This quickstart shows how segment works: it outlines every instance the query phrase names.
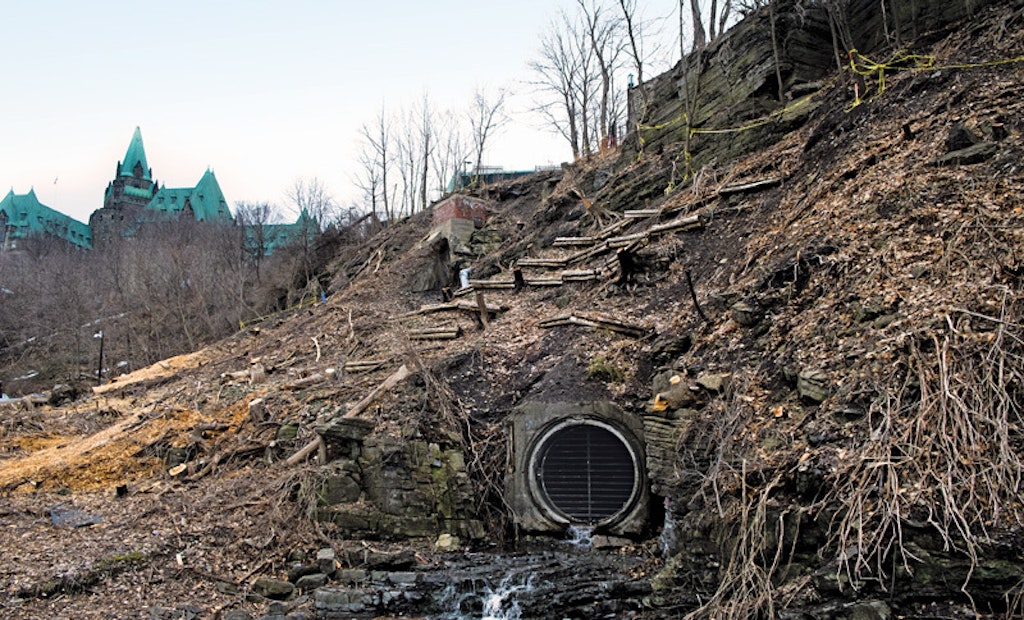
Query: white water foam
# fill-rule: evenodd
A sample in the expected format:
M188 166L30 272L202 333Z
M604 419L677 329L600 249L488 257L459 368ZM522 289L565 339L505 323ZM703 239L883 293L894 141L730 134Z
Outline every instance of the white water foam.
M579 548L589 549L592 545L593 541L592 539L593 529L589 527L573 525L567 529L567 542L572 545Z

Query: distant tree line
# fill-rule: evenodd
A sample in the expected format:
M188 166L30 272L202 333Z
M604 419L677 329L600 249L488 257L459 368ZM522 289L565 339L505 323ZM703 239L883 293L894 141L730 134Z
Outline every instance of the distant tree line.
M103 380L210 343L238 330L241 322L317 299L329 286L327 264L343 246L358 244L380 225L352 209L339 210L319 179L299 179L289 191L290 207L305 214L300 230L281 226L282 217L277 206L267 203L236 205L236 224L211 224L185 219L140 225L134 235L89 252L77 249L50 235L20 240L17 250L0 254L0 377L7 393L21 393L63 383L95 383L98 373L99 333L104 341Z

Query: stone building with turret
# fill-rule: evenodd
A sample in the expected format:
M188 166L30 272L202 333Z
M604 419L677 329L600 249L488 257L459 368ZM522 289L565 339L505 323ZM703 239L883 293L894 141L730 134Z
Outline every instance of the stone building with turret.
M75 247L86 249L91 248L92 236L89 226L51 208L40 202L33 188L26 194L15 194L13 188L0 201L0 253L17 249L19 243L32 237L58 239L66 242Z
M155 180L147 161L140 128L136 127L123 160L118 162L114 178L105 189L103 207L93 212L89 221L94 244L101 245L119 237L131 237L141 224L184 219L210 223L231 223L233 219L226 200L213 171L208 168L195 187L171 188L162 186Z
M105 189L102 207L92 213L87 225L40 203L33 189L26 194L15 194L13 189L0 200L0 253L16 249L19 241L34 237L58 239L81 249L100 247L116 239L133 238L143 225L158 225L163 222L190 221L214 224L236 224L213 170L208 167L194 187L163 187L154 177L146 156L140 128L136 126L123 159L117 163L114 176ZM264 224L259 232L261 252L268 254L275 249L300 240L319 227L304 209L294 224ZM258 235L256 231L248 229L244 233L251 239Z

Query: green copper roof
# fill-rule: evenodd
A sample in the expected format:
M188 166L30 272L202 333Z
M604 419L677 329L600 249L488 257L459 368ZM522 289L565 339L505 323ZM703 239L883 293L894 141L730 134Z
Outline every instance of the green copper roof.
M15 195L12 189L0 202L0 213L2 213L11 239L23 239L33 235L41 235L46 234L63 239L81 248L91 248L92 236L89 226L40 203L33 188L27 194Z
M136 127L125 156L119 168L119 176L134 176L134 170L137 164L141 165L142 179L151 180L151 171L147 162L143 145L140 128Z
M267 255L279 250L283 247L301 242L304 234L313 236L316 230L316 223L303 208L295 223L275 224L264 224L262 228L264 248ZM252 243L257 232L255 226L248 226L244 232Z
M196 221L214 222L221 221L227 222L232 219L226 200L212 170L207 170L194 188L173 188L163 187L158 190L146 208L152 212L170 215L181 213L186 207L186 203L191 206Z

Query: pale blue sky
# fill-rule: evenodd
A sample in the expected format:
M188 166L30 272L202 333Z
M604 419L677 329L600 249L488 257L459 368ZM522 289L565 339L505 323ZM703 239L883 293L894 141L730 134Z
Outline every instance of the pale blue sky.
M213 168L232 208L237 201L267 201L285 205L284 193L298 177L318 177L345 207L359 195L351 184L360 126L372 123L383 104L390 109L411 105L427 91L436 108L466 109L476 87L510 86L518 93L509 106L514 119L489 147L485 163L516 169L561 162L571 156L562 139L519 113L529 108L527 63L536 56L540 35L568 0L520 0L514 3L462 0L436 0L425 2L203 0L129 2L42 1L5 3L0 98L0 196L12 187L19 195L34 187L41 202L83 221L96 209L136 126L141 126L148 162L160 183L175 187L194 186L208 166Z

